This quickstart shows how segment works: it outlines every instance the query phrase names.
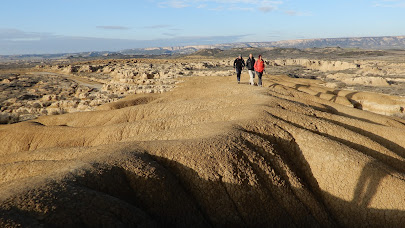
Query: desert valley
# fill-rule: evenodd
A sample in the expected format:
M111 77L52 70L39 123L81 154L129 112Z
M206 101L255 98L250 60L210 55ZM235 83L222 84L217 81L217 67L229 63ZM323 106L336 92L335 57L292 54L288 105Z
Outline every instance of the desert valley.
M0 63L0 227L57 227L61 226L112 227L402 227L405 220L405 50L369 50L353 48L293 48L255 47L257 48L203 49L191 54L142 58L107 57L69 58L35 61L12 61ZM237 84L232 62L239 53L246 59L249 53L263 55L266 67L263 87L249 85L247 70L242 71L242 84Z

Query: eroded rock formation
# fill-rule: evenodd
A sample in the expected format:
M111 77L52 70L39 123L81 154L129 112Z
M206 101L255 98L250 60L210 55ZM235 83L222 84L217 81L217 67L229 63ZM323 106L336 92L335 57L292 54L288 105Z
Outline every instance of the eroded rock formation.
M184 84L169 93L135 95L119 102L103 105L99 111L40 117L36 120L0 127L0 226L79 226L214 227L401 227L405 222L405 194L404 143L405 120L367 112L300 91L305 82L312 91L317 87L304 80L285 77L270 77L263 88L236 84L233 79L226 77L184 78Z

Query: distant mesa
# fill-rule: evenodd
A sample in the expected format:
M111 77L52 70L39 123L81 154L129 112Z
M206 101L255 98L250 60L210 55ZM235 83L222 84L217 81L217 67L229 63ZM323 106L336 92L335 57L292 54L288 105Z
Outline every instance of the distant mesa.
M282 48L295 48L299 49L314 48L321 48L330 47L370 49L378 50L391 49L405 49L405 36L383 36L381 37L364 37L332 38L310 39L288 40L283 41L261 42L244 42L220 44L204 45L173 46L165 47L158 47L138 48L126 49L119 51L104 51L84 52L72 54L62 53L64 54L30 55L14 55L0 56L0 61L6 59L15 59L39 57L46 58L88 57L106 57L116 55L164 55L168 56L173 55L186 55L191 54L203 49L214 49L227 50L237 48L267 48L271 47Z
M366 37L344 38L334 38L312 39L288 40L284 41L262 42L244 42L223 44L207 45L182 46L178 47L145 48L131 49L121 51L122 54L191 54L203 49L215 49L226 50L234 48L264 48L268 47L291 48L305 49L308 48L321 48L330 47L372 49L405 49L405 36L384 36L382 37Z

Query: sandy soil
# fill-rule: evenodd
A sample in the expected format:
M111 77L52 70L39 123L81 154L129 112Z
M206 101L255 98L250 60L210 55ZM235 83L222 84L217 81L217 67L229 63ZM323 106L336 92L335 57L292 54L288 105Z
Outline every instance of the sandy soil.
M242 74L242 84L236 84L236 77L188 77L172 91L160 94L145 94L135 95L115 103L104 104L96 111L49 116L10 125L0 125L0 226L19 227L65 226L150 227L338 227L401 227L405 222L405 140L405 121L400 118L385 116L354 108L350 96L340 92L331 93L316 80L296 79L285 76L264 75L264 87L249 86L247 74Z

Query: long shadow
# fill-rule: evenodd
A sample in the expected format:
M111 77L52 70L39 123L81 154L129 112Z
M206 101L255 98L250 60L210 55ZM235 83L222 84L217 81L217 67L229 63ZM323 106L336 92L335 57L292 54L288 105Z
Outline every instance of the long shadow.
M325 108L326 109L321 109L318 107L311 105L305 104L301 102L294 100L287 99L273 94L269 94L267 95L272 96L282 100L294 103L304 107L309 107L319 111L321 111L346 117L353 119L359 120L365 122L374 124L378 125L382 125L381 124L371 121L371 120L358 117L354 116L344 113L342 113L338 111L334 108L328 105L322 104Z
M371 120L354 116L344 113L340 112L336 109L329 105L323 104L322 105L327 109L325 110L330 110L329 113L334 114L340 116L346 117L352 119L354 119L369 123L377 125L382 125L382 124L375 122L371 121ZM319 109L319 108L311 106L313 108L320 111L323 111Z
M350 202L339 199L320 189L316 179L313 175L309 164L304 157L298 144L293 141L285 141L271 135L264 134L244 129L244 131L249 134L256 135L273 143L277 149L278 153L282 158L297 175L305 183L322 207L336 223L343 227L348 225L347 220L353 212L353 210L357 211L365 217L370 216L366 214L371 212L371 213L377 216L371 219L380 226L387 226L388 222L384 221L384 212L376 209L369 208L369 205L376 193L382 180L387 176L391 175L390 171L381 167L381 164L375 161L370 162L365 165L357 182L352 201ZM391 210L387 210L387 212L394 220L391 224L400 224L400 222L394 219L395 217L395 213L401 214L405 217L405 211ZM346 216L345 219L338 215L343 212L330 208L337 205L345 205L343 210ZM282 169L275 169L282 172L282 176L286 179L287 174ZM364 221L356 221L351 224L364 225Z
M368 162L364 167L359 178L354 194L353 198L352 203L359 206L359 207L366 208L368 207L374 195L376 195L378 187L379 187L380 183L384 177L390 174L385 172L375 172L376 170L375 166L378 165L374 162Z
M359 92L352 92L354 93L350 93L345 96L349 101L353 104L354 108L358 109L363 110L363 108L362 104L357 101L353 99L353 96Z
M297 167L296 172L299 172L305 176L300 176L305 182L310 184L312 190L319 198L324 200L324 204L326 208L330 209L338 222L344 226L348 226L347 219L353 213L353 209L359 212L363 217L367 217L375 222L379 226L387 226L391 221L395 227L402 223L397 218L401 217L405 218L405 211L391 210L387 210L384 212L377 209L372 209L368 207L375 195L376 195L382 180L387 176L392 175L393 169L400 173L405 173L404 162L395 158L385 155L364 146L325 134L307 129L299 125L268 113L268 114L274 118L301 129L309 131L315 134L322 135L344 144L359 151L376 158L377 159L367 163L363 168L360 176L357 181L357 184L354 190L353 198L351 202L340 200L326 192L321 191L317 183L316 179L310 171L310 166L302 154L302 150L294 150L297 158L292 164ZM339 204L344 204L343 210L339 212L335 207L336 206L335 201L339 201ZM343 212L347 217L343 218L339 215ZM384 216L392 218L385 221ZM356 221L358 225L364 224L364 223ZM376 217L368 217L371 213ZM396 213L402 216L396 217ZM383 164L388 165L385 168ZM335 198L334 200L330 200L330 198ZM295 147L299 147L298 143ZM402 179L400 176L396 178Z
M30 213L27 212L16 206L12 206L5 209L0 209L0 227L43 227L40 222L34 214L34 216Z
M286 163L299 177L312 196L306 199L297 195L302 189L289 184L295 194L288 191L280 191L287 195L280 195L276 192L288 183L287 174L283 168L274 164L264 150L260 150L260 145L246 144L247 139L240 139L246 147L237 148L231 145L224 148L218 148L224 157L232 156L236 162L250 166L259 177L254 185L248 181L232 182L226 181L245 175L248 169L242 171L235 165L219 162L209 165L193 161L194 168L161 156L151 155L146 152L137 152L139 147L135 147L127 153L127 157L107 164L94 162L85 170L72 174L62 181L50 181L41 187L37 187L0 203L0 225L9 226L16 224L29 227L338 227L356 224L363 218L353 217L353 213L364 213L369 217L372 212L373 224L399 228L401 224L397 218L405 218L405 211L371 209L367 208L380 182L384 176L380 176L373 180L373 165L366 166L360 179L353 202L348 202L337 198L319 189L316 178L312 174L310 166L296 142L282 139L268 133L244 130L244 133L255 135L275 145L276 151ZM247 162L246 148L257 151L279 174L273 179L263 177L260 163ZM319 217L305 208L299 207L292 200L290 210L297 212L293 215L281 204L281 197L296 198L307 202L303 204L320 203L325 217ZM185 145L187 149L196 144ZM179 142L180 147L188 142ZM341 217L342 212L345 216Z
M357 101L353 99L354 95L358 93L359 92L352 92L354 93L350 93L345 96L353 105L354 108L358 109L363 110L363 108L362 104ZM302 87L306 88L310 88L310 86L308 85L297 84L294 88L298 91L300 90L298 89ZM321 92L318 93L313 96L320 97L321 93ZM334 98L334 100L335 102L337 98L337 94ZM331 93L335 94L335 91Z
M311 214L298 219L285 211L274 198L271 191L266 191L263 182L254 187L248 183L233 184L225 182L221 176L216 180L208 180L203 178L194 170L175 161L161 157L151 156L142 156L147 165L143 167L146 173L151 167L153 171L149 177L136 172L137 167L131 171L120 167L94 163L93 168L78 176L60 183L50 183L42 188L48 191L37 190L31 191L10 200L8 210L0 209L0 224L7 226L13 224L25 224L29 227L292 227L303 226L320 227L316 220L310 219Z
M388 166L393 168L401 172L405 172L405 165L403 161L397 159L390 156L385 155L377 151L357 143L353 142L324 133L306 128L296 123L289 121L270 113L267 114L274 118L289 124L293 126L325 137L341 143L349 147L362 152L382 162ZM328 119L320 118L321 119L341 126L345 128L358 133L375 141L386 148L395 153L399 156L404 157L401 151L404 151L405 149L395 143L384 138L369 132L347 125L334 121Z
M299 189L292 187L293 183L290 183L290 187L295 194L295 197L301 201L319 222L320 217L326 220L320 222L323 227L337 226L338 223L329 210L323 203L322 191L320 189L316 179L313 175L309 164L304 157L299 145L293 140L292 141L279 138L273 135L253 131L243 128L238 129L248 134L257 136L270 143L271 143L275 150L275 153L281 158L284 163L288 165L288 169L294 173L301 181L304 187L303 189ZM284 178L284 180L288 180L290 174L288 174L286 168L281 165L277 162L272 162L271 165L278 174ZM249 148L256 149L255 151L260 153L267 161L276 160L271 155L265 152L265 149L258 149L258 146L252 145ZM280 129L282 129L279 125Z
M360 128L355 127L351 125L345 124L338 121L320 117L317 117L321 119L332 123L343 127L347 129L362 135L376 142L382 146L393 152L399 156L403 158L405 158L405 148L394 142L378 135Z
M303 87L304 88L310 88L310 86L308 85L296 84L294 88L297 90L300 90L298 89Z
M331 202L337 201L340 204L347 205L342 208L359 208L360 214L366 218L367 213L377 214L377 210L368 208L373 198L376 194L381 182L386 176L391 175L391 171L381 167L381 164L374 160L366 164L363 169L355 187L352 202L346 202L341 200L335 199ZM350 147L367 154L383 162L389 167L396 169L399 173L404 173L404 162L390 156L387 156L364 146L322 133L306 129L299 125L280 118L269 113L273 117L299 128L313 132L311 133L322 135L342 143ZM405 148L387 139L368 131L336 121L324 118L320 119L330 122L360 134L378 143L391 151L404 158L405 156ZM357 108L362 109L361 104L354 102L352 98L357 93L351 93L346 96ZM377 221L378 226L387 226L387 223L374 217L375 218L369 218ZM336 109L333 113L339 115L355 119L359 119L359 118L340 113ZM397 221L395 226L400 226L400 223L394 215L391 221ZM352 215L352 210L347 210L343 213L347 216ZM394 210L387 210L387 214L392 212L402 214L402 218L404 211L400 213ZM360 120L371 123L378 124L361 118ZM323 193L331 198L336 198L327 193ZM333 109L332 107L324 105L329 109ZM317 107L311 107L315 109L320 109ZM357 223L358 225L362 225L362 223Z

